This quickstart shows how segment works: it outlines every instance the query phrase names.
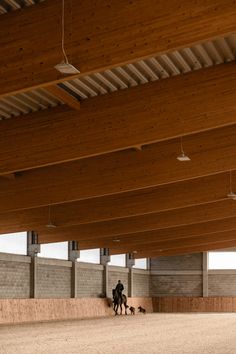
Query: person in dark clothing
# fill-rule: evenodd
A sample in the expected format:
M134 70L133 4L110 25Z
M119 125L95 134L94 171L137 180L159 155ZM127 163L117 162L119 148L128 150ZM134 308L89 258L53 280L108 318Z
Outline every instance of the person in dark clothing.
M119 279L115 289L119 295L120 297L121 299L122 297L122 292L124 289L124 287L120 280Z

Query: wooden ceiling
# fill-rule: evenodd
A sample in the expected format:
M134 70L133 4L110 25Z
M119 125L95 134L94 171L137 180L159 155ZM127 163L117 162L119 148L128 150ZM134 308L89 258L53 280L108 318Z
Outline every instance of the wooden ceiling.
M41 243L78 240L81 249L101 247L109 247L111 254L134 252L136 258L177 254L202 251L236 246L236 201L228 199L230 173L232 169L232 189L236 191L236 71L235 62L223 64L97 97L80 102L54 84L69 79L55 72L54 66L61 58L58 28L60 17L60 1L45 0L45 2L4 15L0 24L1 72L0 97L8 97L17 92L25 92L34 87L44 87L66 105L16 117L0 122L0 233L6 233L27 230L37 231ZM224 36L236 33L234 1L227 0L207 1L183 1L179 4L168 1L151 1L149 6L142 0L131 2L104 1L97 6L95 1L79 2L72 0L67 3L67 24L71 35L66 40L68 53L70 61L81 70L80 76L172 51ZM192 159L188 162L181 162L176 159L181 151L180 140L181 136L185 153ZM47 228L50 213L50 220L57 226L52 229Z

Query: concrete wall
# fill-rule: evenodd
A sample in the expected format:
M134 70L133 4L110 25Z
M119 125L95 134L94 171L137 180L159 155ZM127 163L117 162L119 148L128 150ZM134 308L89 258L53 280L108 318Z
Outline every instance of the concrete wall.
M70 298L73 294L73 289L75 289L75 297L81 298L84 297L101 297L105 295L104 269L103 265L78 262L75 263L75 276L73 273L72 261L41 258L36 258L35 269L31 266L34 264L31 257L11 254L0 253L0 298L29 298L34 293L34 298ZM108 289L111 292L107 295L112 296L112 290L120 279L123 283L125 288L124 292L127 296L129 292L129 282L128 284L129 269L121 267L108 266ZM149 296L149 271L134 269L134 279L136 282L134 289L134 293L136 297Z
M150 268L151 272L150 277L150 296L202 296L203 287L202 276L202 254L198 254L186 255L182 256L168 257L162 257L155 259L151 259L150 264Z
M127 295L131 294L135 297L173 297L184 296L191 297L212 296L236 296L236 270L206 270L203 263L203 254L195 254L175 257L162 257L150 260L150 270L145 270L133 269L131 278L128 268L112 266L108 266L108 296L112 297L112 290L120 279L123 283L125 288L124 293ZM32 273L31 258L27 256L23 256L0 253L0 298L29 298L34 286L36 298L70 298L73 294L73 283L75 286L75 297L99 297L103 296L105 292L104 285L105 274L103 265L85 263L77 262L75 277L73 277L72 262L60 260L37 258L34 282L32 282Z
M103 266L98 264L82 263L78 263L77 268L77 297L102 297L100 296L104 293L103 284Z
M150 295L150 276L149 272L145 271L146 270L133 269L133 296L136 297L140 296L145 297L149 297Z
M208 273L208 295L211 296L236 296L236 270L209 270Z
M37 298L70 298L71 294L71 262L64 261L60 261L48 259L38 258L37 277Z
M1 254L0 261L0 298L28 298L30 295L30 258L28 257L11 255L5 254Z

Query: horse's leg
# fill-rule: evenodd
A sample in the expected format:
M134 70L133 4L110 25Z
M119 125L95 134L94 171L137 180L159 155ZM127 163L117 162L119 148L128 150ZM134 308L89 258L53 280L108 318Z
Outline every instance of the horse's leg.
M127 307L127 301L124 302L125 310L125 315L127 315L127 309L128 305Z
M115 315L118 315L118 311L117 313L118 309L118 304L115 304L114 307Z
M120 303L120 315L122 315L122 303Z

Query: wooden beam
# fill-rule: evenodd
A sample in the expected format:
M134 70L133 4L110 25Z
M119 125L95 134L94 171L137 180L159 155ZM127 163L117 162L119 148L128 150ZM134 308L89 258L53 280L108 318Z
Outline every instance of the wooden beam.
M236 168L236 151L235 147L236 137L236 125L190 136L184 139L184 147L187 154L191 157L191 161L183 163L178 161L175 157L179 154L180 146L179 138L147 146L140 153L133 150L114 153L101 156L24 172L13 181L1 179L0 184L1 201L0 212L37 207L45 205L62 203L131 191L157 186L214 174Z
M159 226L164 227L168 224L173 226L175 222L182 223L192 223L203 221L206 213L208 219L214 219L228 217L235 215L236 209L236 203L227 198L229 177L226 173L171 184L153 188L103 197L56 205L51 206L51 214L54 222L59 229L69 226L94 223L101 225L106 221L111 221L111 226L115 220L114 226L120 230L126 225L126 221L130 220L129 229L134 231L137 222L142 231L145 226L144 220L148 220L147 224L150 230L155 221ZM5 233L39 229L46 225L48 220L48 206L38 208L23 210L0 214L0 233ZM175 214L174 221L171 220Z
M236 85L236 66L232 63L198 71L185 75L144 85L95 98L82 102L80 111L72 110L65 107L61 107L30 114L23 117L6 120L1 122L0 145L0 174L2 174L56 164L144 145L215 128L235 124L236 108L236 93L233 89ZM78 107L79 103L62 91L64 101L71 105ZM49 91L55 94L62 90L56 86L50 86ZM179 145L175 153L179 153ZM135 153L141 154L143 152L139 151Z
M51 86L47 86L46 89L47 91L61 100L71 108L75 109L76 110L80 110L80 101L79 101L74 97L57 85L49 85ZM51 113L52 115L52 112Z
M146 242L141 243L141 244L133 242L128 245L123 247L121 241L121 245L116 247L110 248L109 251L112 256L112 254L129 253L134 251L140 252L156 250L168 250L185 247L189 247L207 244L217 242L227 241L236 239L236 227L227 229L222 227L217 230L219 231L207 232L207 231L197 234L193 235L192 233L188 236L183 234L176 237L170 234L170 237L157 237L156 240L150 240L147 235Z
M220 220L208 221L201 223L189 225L156 230L129 234L124 234L111 237L97 238L93 238L78 236L75 237L80 243L80 247L85 249L88 248L109 248L113 250L114 254L120 253L120 250L125 251L124 253L130 252L135 249L151 247L155 243L170 242L181 239L198 237L216 234L220 232L232 231L236 230L236 217L225 219ZM113 240L119 240L119 242L115 241ZM72 233L70 239L72 239ZM57 240L59 240L58 236Z
M160 250L145 251L134 254L135 259L142 258L153 258L165 256L174 256L188 254L203 252L208 251L213 251L234 248L236 245L236 239L233 240L210 243L204 245L200 245L189 247L184 247L168 250L158 251Z
M55 242L70 240L84 241L85 247L90 245L102 248L114 246L113 239L118 238L122 242L116 246L125 245L149 242L165 236L178 238L179 234L188 235L212 232L216 232L223 229L236 229L236 203L232 200L226 200L220 202L202 205L170 211L137 216L138 217L130 217L111 221L63 227L58 226L55 230L44 227L46 223L37 229L35 229L39 234L42 243ZM53 221L57 226L57 221L54 217ZM60 219L58 223L60 226Z
M235 20L236 13L234 0L201 0L197 2L193 0L183 0L180 4L171 0L161 1L150 0L148 7L145 0L140 0L133 2L111 0L107 3L98 1L85 1L79 4L77 0L71 0L66 6L65 12L66 22L65 41L67 54L71 63L81 71L79 76L117 66L147 57L189 46L204 41L229 34L236 31ZM0 41L1 53L0 63L2 84L0 88L0 95L18 92L28 88L42 86L67 79L56 71L54 66L62 61L60 25L61 21L61 1L47 0L41 4L27 8L22 11L4 15L1 20L0 29L1 37Z

